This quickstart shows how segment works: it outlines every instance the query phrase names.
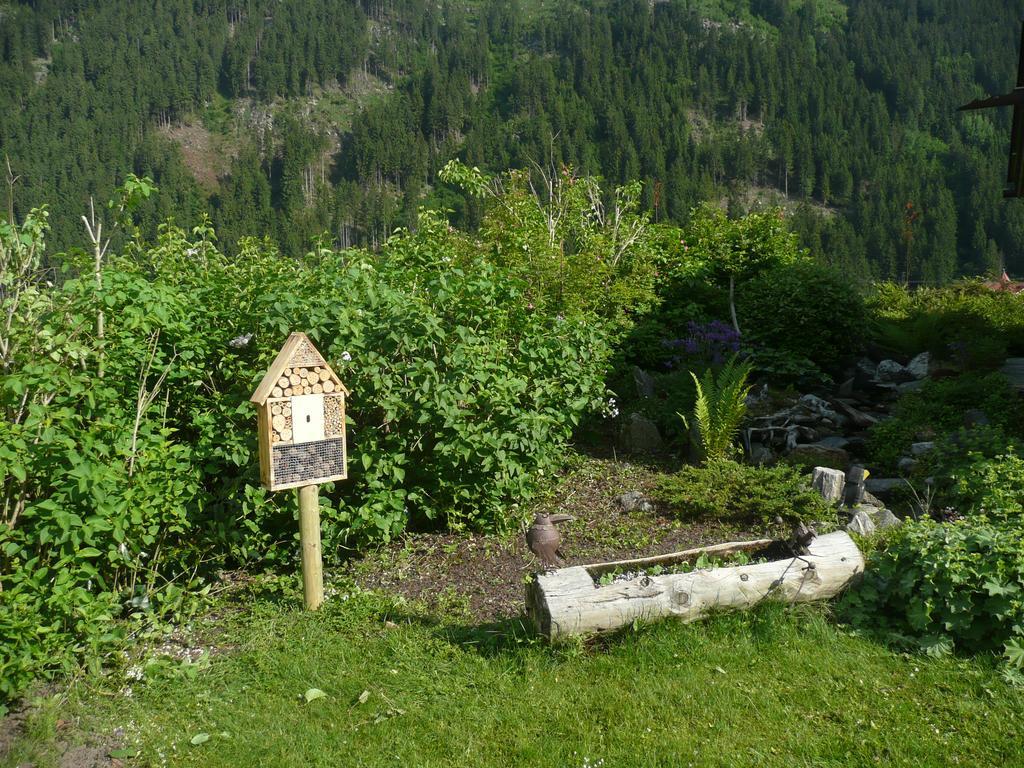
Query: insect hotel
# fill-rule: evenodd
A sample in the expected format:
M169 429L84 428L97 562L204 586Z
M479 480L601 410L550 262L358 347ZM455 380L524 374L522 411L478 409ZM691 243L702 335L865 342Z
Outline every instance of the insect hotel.
M261 482L269 490L281 490L347 478L347 459L345 425L345 400L348 390L305 334L292 332L249 401L257 404Z
M348 392L340 379L304 333L291 333L250 400L258 407L258 434L261 480L263 486L272 491L298 488L301 551L305 607L310 610L316 610L323 602L323 582L318 494L318 484L347 478L347 450L345 424L345 405Z

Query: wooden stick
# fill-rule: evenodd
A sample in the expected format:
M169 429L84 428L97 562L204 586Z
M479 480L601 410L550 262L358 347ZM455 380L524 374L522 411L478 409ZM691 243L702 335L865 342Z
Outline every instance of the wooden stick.
M318 485L307 485L299 488L300 536L305 609L315 611L322 605L324 598L318 493Z
M702 554L726 557L738 552L755 550L764 548L775 543L775 539L760 539L746 542L732 542L702 547L643 558L605 562L582 566L594 576L599 576L606 572L612 571L618 568L630 568L643 569L650 566L674 564L687 561L695 560Z

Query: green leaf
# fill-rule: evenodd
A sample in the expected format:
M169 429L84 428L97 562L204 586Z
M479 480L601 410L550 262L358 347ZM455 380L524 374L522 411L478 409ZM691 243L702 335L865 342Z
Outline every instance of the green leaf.
M1004 654L1011 666L1017 669L1024 669L1024 644L1022 644L1022 640L1017 637L1006 642Z
M362 464L365 470L369 470L372 463L372 457L368 453L364 453L361 458Z
M308 688L303 695L303 699L307 704L318 699L326 698L327 694L323 690L316 688Z
M208 733L196 733L190 740L190 744L193 746L198 746L203 744L210 740L210 736Z

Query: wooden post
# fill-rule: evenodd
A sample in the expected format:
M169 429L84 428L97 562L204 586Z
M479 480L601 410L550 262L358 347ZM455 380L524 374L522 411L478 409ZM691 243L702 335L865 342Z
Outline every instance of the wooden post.
M300 538L305 609L316 610L322 605L324 597L318 493L318 485L307 485L299 488Z

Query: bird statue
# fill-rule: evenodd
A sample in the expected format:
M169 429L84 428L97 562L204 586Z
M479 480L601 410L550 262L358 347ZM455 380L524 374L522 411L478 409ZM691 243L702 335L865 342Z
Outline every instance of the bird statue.
M571 515L552 515L537 513L533 523L526 533L526 540L530 550L539 558L545 569L550 569L563 562L559 547L562 538L555 524L573 520Z

